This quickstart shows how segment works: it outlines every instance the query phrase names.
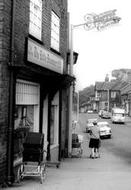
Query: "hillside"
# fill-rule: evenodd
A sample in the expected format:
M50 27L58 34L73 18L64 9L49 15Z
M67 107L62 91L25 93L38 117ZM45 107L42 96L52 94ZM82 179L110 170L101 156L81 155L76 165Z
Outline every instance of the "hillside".
M93 96L95 92L94 90L94 86L92 85L90 86L85 88L81 91L79 93L79 101L80 105L83 103L88 101L91 95L92 96Z

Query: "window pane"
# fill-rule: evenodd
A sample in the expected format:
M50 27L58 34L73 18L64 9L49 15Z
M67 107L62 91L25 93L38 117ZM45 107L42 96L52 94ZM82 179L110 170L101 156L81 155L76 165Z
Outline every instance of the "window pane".
M40 40L41 40L42 23L42 0L30 0L30 18L29 29L29 33L34 36Z
M60 18L52 11L51 26L51 47L56 50L59 51L59 47L60 33Z

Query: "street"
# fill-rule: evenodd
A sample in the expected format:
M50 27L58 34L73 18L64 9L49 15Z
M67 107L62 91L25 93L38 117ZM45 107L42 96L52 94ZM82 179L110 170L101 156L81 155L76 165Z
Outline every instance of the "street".
M112 129L112 139L103 139L100 150L101 157L97 159L89 159L90 151L88 147L89 141L88 134L84 132L85 128L86 120L89 118L94 118L98 117L99 120L104 120L99 118L97 114L89 114L85 113L80 115L79 120L79 124L76 130L79 134L83 135L84 139L82 146L83 146L83 153L82 158L70 158L63 160L59 169L52 167L48 167L47 177L44 183L40 184L39 178L35 177L26 178L19 184L15 184L13 187L5 189L17 190L42 190L40 189L49 190L81 190L79 189L86 190L117 190L117 189L121 190L125 189L126 190L131 190L131 147L130 149L131 140L130 136L131 132L131 123L129 119L127 119L126 124L112 124L110 119L105 119L109 122Z
M112 124L111 119L103 119L99 118L97 114L81 114L80 117L81 126L83 126L83 129L82 129L84 132L84 124L88 117L89 118L98 118L98 121L108 121L112 130L112 139L103 139L102 141L102 145L103 151L108 151L108 153L112 154L118 158L122 159L125 163L126 164L122 167L126 168L127 166L128 170L130 165L131 159L131 147L130 149L131 141L130 135L131 133L131 124L130 120L126 120L126 123L124 124Z

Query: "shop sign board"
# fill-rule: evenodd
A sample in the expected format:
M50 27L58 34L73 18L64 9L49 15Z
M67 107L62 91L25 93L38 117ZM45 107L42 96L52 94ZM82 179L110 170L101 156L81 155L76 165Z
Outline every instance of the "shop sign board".
M28 61L41 66L56 72L62 74L63 74L63 58L61 58L61 57L57 55L52 52L51 52L44 48L44 46L30 39L28 39L27 57L27 59Z

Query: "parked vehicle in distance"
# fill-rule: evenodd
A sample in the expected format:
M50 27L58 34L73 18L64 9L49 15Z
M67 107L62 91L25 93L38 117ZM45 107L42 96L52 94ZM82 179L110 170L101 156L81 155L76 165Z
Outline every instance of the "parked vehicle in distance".
M111 118L111 113L105 110L102 112L102 116L100 117L107 119Z
M93 113L93 110L87 110L87 113Z
M85 128L86 133L89 133L92 126L93 126L93 122L96 121L97 123L97 118L92 118L94 119L89 119L87 120L86 129Z
M125 109L119 108L114 108L112 109L112 113L111 120L112 118L112 123L125 123L125 118L126 112L125 114Z
M98 114L100 118L101 117L102 117L104 110L100 110Z
M111 127L109 127L109 123L105 121L103 122L98 122L97 124L100 130L100 138L105 138L106 137L111 138L112 132Z

